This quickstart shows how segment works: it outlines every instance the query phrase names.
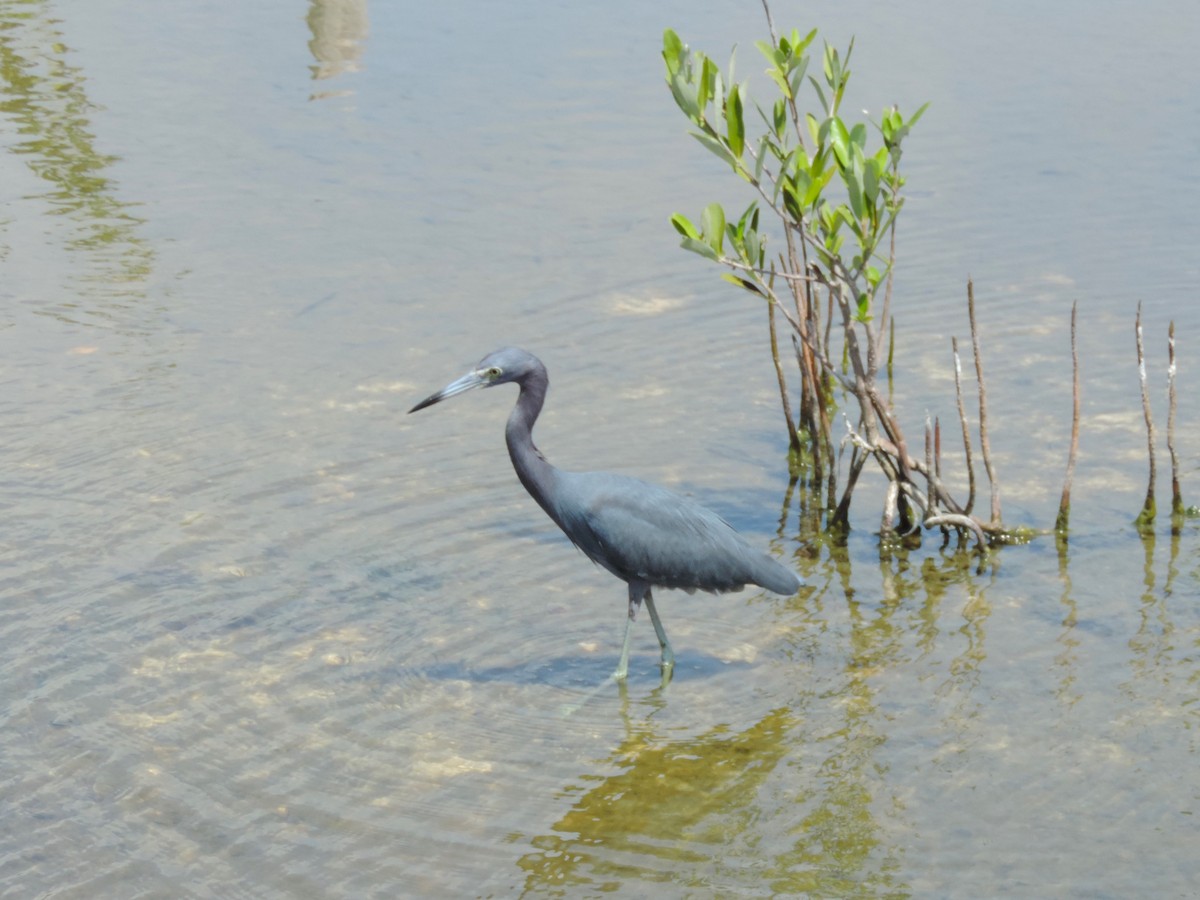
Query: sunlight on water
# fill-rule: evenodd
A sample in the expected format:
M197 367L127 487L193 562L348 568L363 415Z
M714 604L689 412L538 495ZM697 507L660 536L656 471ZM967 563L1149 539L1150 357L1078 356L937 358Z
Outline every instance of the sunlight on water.
M0 5L0 218L3 500L8 522L0 547L1 724L0 895L17 897L716 896L1188 896L1194 891L1200 566L1195 522L1141 536L1129 525L1146 492L1146 443L1133 355L1133 307L1143 299L1154 412L1165 425L1166 323L1176 321L1180 352L1179 442L1185 502L1193 503L1197 429L1190 217L1197 205L1194 49L1200 25L1190 7L931 9L916 17L845 2L774 13L842 44L856 33L856 105L933 103L906 150L911 192L899 238L897 371L888 397L916 429L926 415L957 424L950 336L966 337L965 278L975 277L1005 518L1041 531L1054 522L1070 424L1069 305L1080 301L1084 428L1069 542L1045 534L979 561L930 540L880 551L878 476L865 473L846 546L813 534L814 498L788 485L774 369L764 351L765 313L678 248L668 215L746 198L687 133L661 81L660 38L668 25L720 58L737 42L739 70L757 80L761 8L666 4L491 10L477 4L408 7L344 0L214 6L152 3L133 16L109 0L28 0ZM403 411L500 344L524 345L548 362L553 384L536 440L558 466L622 471L697 497L804 576L797 596L661 594L661 610L678 657L673 683L661 688L654 629L638 620L627 685L611 682L626 614L625 587L575 551L520 488L504 452L503 426L514 392L478 392L421 418ZM1148 91L1139 73L1150 56L1167 76ZM949 482L966 483L958 449L945 457Z

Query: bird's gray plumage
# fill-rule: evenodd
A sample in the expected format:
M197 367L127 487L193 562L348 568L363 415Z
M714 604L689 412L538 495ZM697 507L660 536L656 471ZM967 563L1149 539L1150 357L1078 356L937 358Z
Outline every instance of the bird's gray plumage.
M657 587L724 592L740 590L748 584L756 584L781 594L794 594L800 583L795 575L776 560L756 550L716 513L678 494L638 480L609 473L562 473L559 478L574 502L558 512L565 522L563 529L590 559L625 581L638 579Z
M532 429L544 403L549 380L543 363L530 353L514 348L504 348L486 356L472 371L415 406L411 413L473 388L516 382L521 391L506 425L506 442L515 469L524 487L569 538L590 559L629 584L629 615L617 678L625 677L629 647L630 626L641 603L645 599L663 651L664 680L669 679L674 657L654 605L651 587L717 592L736 591L751 583L784 595L794 594L802 583L796 574L773 558L755 549L717 514L683 496L636 479L610 473L561 471L550 464L532 442Z

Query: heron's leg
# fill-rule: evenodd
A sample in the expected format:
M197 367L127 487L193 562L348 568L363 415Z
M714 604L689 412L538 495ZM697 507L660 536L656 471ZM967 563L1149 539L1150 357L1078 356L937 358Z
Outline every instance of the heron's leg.
M644 584L636 583L630 583L628 587L628 614L625 626L621 656L616 670L613 677L617 680L626 679L627 673L633 624L644 595L648 594L648 588Z
M662 664L664 676L664 680L669 678L669 673L673 669L675 662L674 654L657 611L650 588L646 588L644 599L662 649Z

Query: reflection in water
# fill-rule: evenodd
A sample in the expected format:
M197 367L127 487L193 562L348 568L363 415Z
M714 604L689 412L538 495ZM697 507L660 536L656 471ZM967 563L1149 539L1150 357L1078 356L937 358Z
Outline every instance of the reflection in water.
M46 352L84 343L56 318L22 315L0 335L21 352L0 403L9 537L0 544L0 722L6 735L0 758L0 897L178 897L181 883L224 896L597 896L988 897L1024 893L1183 897L1195 894L1196 761L1200 758L1200 525L1189 520L1177 542L1144 542L1124 520L1114 527L1107 497L1079 508L1068 561L1041 542L1001 551L1004 568L980 575L953 555L898 549L881 566L877 541L862 529L835 546L819 534L821 498L801 493L785 511L777 541L810 585L787 602L746 592L694 607L693 668L665 694L599 694L565 724L553 712L608 670L576 644L606 633L609 613L588 609L589 579L561 549L523 541L450 513L458 503L500 522L518 501L507 478L451 496L453 440L399 433L350 387L372 370L402 395L430 336L452 319L442 304L404 296L417 271L394 245L398 197L416 227L451 227L444 181L393 164L415 114L450 134L438 94L372 108L366 130L294 98L332 85L386 98L397 73L337 64L339 28L331 4L141 4L142 29L83 2L0 2L0 179L12 200L0 214L5 293L35 297L83 275L104 285L64 291L94 319L107 290L133 289L159 222L138 223L115 182L166 185L153 217L197 228L159 254L190 275L170 305L179 333L140 297L120 311L137 336L82 356ZM478 18L480 42L437 25L440 7L375 6L372 41L419 34L436 60L457 51L473 65L444 75L450 95L487 83L563 127L531 142L529 129L497 130L492 160L545 158L549 175L519 222L579 223L593 196L557 189L576 182L634 204L657 204L662 121L650 108L605 102L645 94L612 51L654 61L656 26L582 4L543 4L533 16ZM673 243L656 228L642 245L619 199L578 229L549 227L539 260L465 266L461 286L585 282L613 249L674 283ZM741 337L725 312L696 320L691 341L669 317L638 319L636 340L595 326L600 286L554 307L546 338L562 352L606 340L628 375L644 348ZM1008 401L1023 410L1051 367L1023 320L1046 298L1016 295L998 336L1024 387ZM1136 493L1145 461L1136 413L1112 425L1096 490ZM946 234L993 246L1000 207L974 194L966 217L938 212L911 258L935 258ZM523 163L449 198L455 211L531 196ZM104 141L115 122L90 104L108 97L142 148L173 148L187 182L172 187L168 161ZM166 84L142 79L112 49L136 44L180 65ZM469 327L489 330L551 308L539 300L481 305ZM945 65L952 87L986 111L1012 93L981 93L969 67ZM318 303L363 271L388 281L361 303ZM916 297L969 266L953 252L910 284ZM756 459L774 452L749 413L729 427ZM945 388L924 365L897 384L900 402ZM1054 415L1036 410L1015 454L1041 460L1038 436ZM1074 172L1033 183L1085 199L1099 195ZM1056 143L1041 118L1015 146L1051 157ZM197 79L206 103L164 105L162 89ZM943 306L921 303L919 341L942 329ZM295 42L296 9L312 11L313 57ZM140 364L179 363L171 378L129 379ZM620 390L590 396L598 415L618 415ZM938 180L922 201L942 203L965 179ZM458 171L472 142L446 155L435 175ZM593 60L595 79L543 76ZM1061 248L1037 234L1019 247L1057 257ZM700 391L729 382L693 365ZM1062 271L1086 271L1093 260L1066 252ZM1121 391L1097 366L1095 397ZM1037 72L1038 46L1007 69ZM651 154L612 154L608 134ZM494 66L493 46L513 49L515 66ZM1006 254L996 264L1016 271L1040 264ZM681 461L703 469L701 439ZM1154 172L1187 171L1160 153ZM312 315L288 320L285 311L316 302ZM971 134L973 120L949 117L955 133ZM1087 57L1119 70L1103 47ZM513 112L489 95L493 119ZM1093 96L1080 81L1062 99ZM1126 431L1137 458L1120 457Z
M306 20L313 36L308 45L316 63L311 69L313 80L318 81L333 78L341 74L360 71L362 51L369 29L366 0L312 0ZM350 90L314 92L309 99L317 99L348 95Z
M1166 582L1158 589L1154 558L1157 536L1152 532L1141 535L1144 551L1143 590L1140 599L1138 632L1130 639L1129 645L1134 654L1132 664L1134 675L1139 679L1151 677L1155 671L1164 671L1169 668L1174 647L1173 626L1166 602L1172 596L1174 579L1177 573L1178 535L1171 535Z
M785 735L790 723L786 712L775 713L740 734L730 734L720 727L691 740L671 742L656 734L650 717L637 723L629 719L627 698L622 709L627 735L608 761L622 770L581 793L570 811L553 825L553 833L531 839L535 849L517 862L527 874L525 890L535 892L585 886L599 891L629 880L644 883L672 880L676 863L700 864L707 857L706 849L730 840L725 828L739 820L747 804L786 753ZM583 782L595 780L585 773Z
M130 213L130 205L117 198L115 184L105 173L119 157L99 152L88 119L94 107L86 93L84 75L66 60L69 52L44 1L0 5L0 113L21 136L6 147L21 158L32 172L51 187L46 192L29 198L46 201L50 215L60 216L70 225L65 247L86 254L88 264L80 288L85 295L106 294L112 296L138 295L152 262L152 252L135 233L142 220Z
M530 839L533 849L520 858L527 894L620 890L622 886L666 883L717 894L755 883L766 894L841 896L909 893L903 879L906 824L905 799L896 789L911 773L892 774L888 745L895 699L886 697L899 674L953 637L939 608L951 585L961 585L969 596L963 612L966 647L957 657L936 664L950 676L945 688L960 696L947 727L953 734L976 712L962 707L974 695L984 657L984 626L992 608L973 581L972 560L967 554L947 554L939 565L927 557L914 569L906 552L889 556L882 568L887 589L882 597L855 595L846 546L831 544L828 559L804 568L808 580L835 565L842 584L806 596L807 618L815 624L823 654L839 639L830 623L839 613L817 614L813 608L841 592L846 621L842 651L833 655L832 683L815 686L807 680L790 701L746 727L711 726L697 736L675 739L656 726L667 704L667 694L654 694L641 717L631 713L623 690L624 739L611 755L579 776L582 787L568 788L558 796L573 798L572 808L545 833ZM923 595L925 599L913 610L911 599ZM616 774L589 774L615 768Z
M965 604L961 612L962 624L957 633L964 639L964 648L948 663L948 678L939 689L939 693L956 692L969 699L980 677L980 669L986 659L985 626L991 612L991 606L984 595L984 588L976 582L975 555L966 552L946 550L938 557L925 555L925 551L915 551L921 558L919 569L913 569L909 550L890 549L880 557L880 575L885 609L900 608L923 594L915 625L916 643L922 659L934 654L944 626L942 603L951 587L955 586L966 593ZM994 564L990 574L995 577Z
M651 700L646 718L635 721L624 703L626 737L605 764L620 769L584 790L572 788L565 793L579 795L571 809L552 826L552 833L532 838L533 850L519 859L527 894L621 890L623 885L671 884L678 889L720 893L755 882L765 894L836 893L848 889L902 890L891 874L895 860L880 859L880 825L875 819L879 805L875 796L880 774L873 750L881 741L871 721L878 717L870 704L846 703L843 726L827 734L812 733L796 709L777 709L738 733L720 724L689 740L666 740L654 730L653 717L665 701L660 697ZM584 773L581 782L596 782L597 777ZM829 699L809 695L805 703ZM827 755L814 760L813 747Z
M1055 667L1059 674L1058 699L1067 707L1074 706L1083 696L1076 687L1079 646L1080 642L1075 632L1079 617L1069 570L1068 542L1063 535L1057 534L1056 541L1059 575L1062 585L1061 603L1063 610L1062 631L1057 639L1063 650L1054 659Z
M554 799L570 805L547 829L532 838L512 831L517 842L528 842L519 861L525 893L533 896L627 891L669 884L680 893L735 894L752 885L763 895L904 896L944 883L945 873L918 874L931 848L920 831L961 830L966 841L986 838L976 808L1001 809L1026 825L1004 830L1007 840L1023 847L1041 817L1052 819L1083 795L1091 800L1120 810L1121 791L1095 801L1092 786L1099 779L1122 785L1128 771L1122 747L1106 738L1076 752L1066 770L1059 771L1061 746L1068 745L1095 699L1080 687L1102 673L1086 644L1082 654L1075 589L1069 576L1067 542L1059 542L1047 582L1060 584L1060 609L1044 606L1026 584L1002 581L998 556L981 572L971 554L889 548L879 558L882 594L866 591L845 544L827 543L800 565L811 590L795 600L796 628L813 629L795 642L831 666L825 681L804 679L786 702L746 725L707 726L684 738L664 723L675 704L666 692L631 705L622 688L624 736L612 753L586 766ZM1165 585L1158 586L1153 535L1144 541L1145 583L1139 628L1130 645L1134 678L1123 687L1139 711L1137 725L1160 732L1179 712L1165 705L1156 687L1177 665L1166 604L1176 579L1178 540L1173 541ZM1052 706L1030 702L1016 710L995 699L1019 688L1022 678L1039 685L1043 670L1058 681L1047 697ZM1029 644L1011 644L1014 610L1036 613L1020 631ZM1050 787L1047 797L1033 801L1023 794L1033 783ZM1013 565L1044 559L1027 548Z

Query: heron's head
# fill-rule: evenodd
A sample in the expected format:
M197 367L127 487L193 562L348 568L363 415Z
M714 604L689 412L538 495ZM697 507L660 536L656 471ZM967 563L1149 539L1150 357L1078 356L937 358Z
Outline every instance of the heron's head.
M426 408L448 398L475 388L492 386L512 382L521 382L530 375L539 371L544 372L544 368L538 359L526 351L516 348L502 348L486 356L468 373L422 401L409 410L410 413Z

